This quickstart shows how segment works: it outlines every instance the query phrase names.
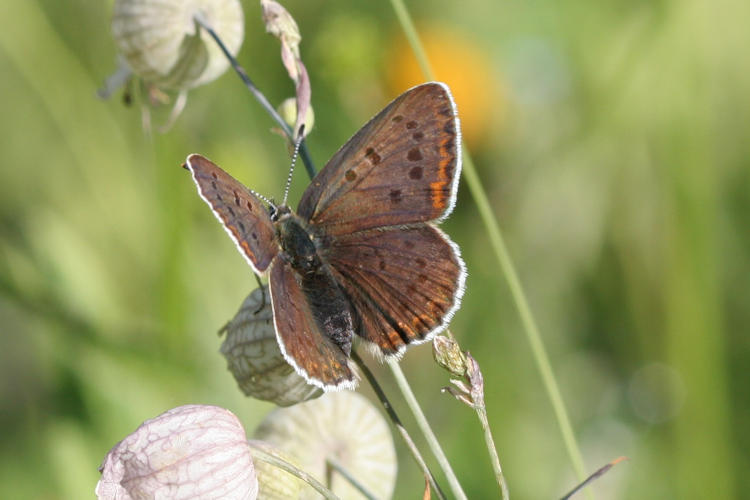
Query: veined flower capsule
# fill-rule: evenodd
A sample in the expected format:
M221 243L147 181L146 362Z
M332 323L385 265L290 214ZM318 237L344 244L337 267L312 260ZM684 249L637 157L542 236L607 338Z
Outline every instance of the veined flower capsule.
M276 466L254 457L254 463L259 485L258 496L265 500L279 500L298 499L305 483L300 479ZM249 440L252 455L259 449L267 453L275 455L299 468L299 466L294 459L270 444L259 440Z
M236 315L224 328L226 337L220 349L227 361L228 366L240 388L246 395L274 403L280 406L289 406L322 395L322 390L306 382L283 357L276 338L267 286L255 290L245 299Z
M335 470L328 478L327 473L330 469L329 461L334 460L344 468L372 494L377 498L391 498L395 485L397 470L397 461L392 437L388 425L379 411L364 397L351 391L328 392L320 398L288 408L280 408L273 411L263 420L254 433L254 438L267 442L294 458L299 467L316 477L342 499L357 499L365 497ZM305 486L299 499L311 500L321 497L311 488Z
M233 56L239 51L244 35L244 18L239 0L115 0L112 29L117 47L132 71L145 81L162 88L184 90L212 81L227 69L229 62L211 36L196 23L196 16L200 16L218 35Z
M100 468L102 476L96 487L96 496L102 500L130 500L150 498L190 499L190 498L252 500L257 497L258 483L244 429L236 417L229 411L219 407L202 405L188 405L175 408L145 422L110 450Z

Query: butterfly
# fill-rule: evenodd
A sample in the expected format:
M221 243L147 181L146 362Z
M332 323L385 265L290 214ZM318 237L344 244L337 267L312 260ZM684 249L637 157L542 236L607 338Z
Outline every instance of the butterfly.
M307 187L295 211L284 205L266 204L250 190L205 157L192 153L184 165L191 173L202 199L208 204L255 273L268 276L273 317L278 343L285 358L308 382L325 390L355 388L357 379L349 358L355 334L384 356L400 356L408 345L425 342L445 328L459 307L467 272L458 247L437 226L454 208L461 167L460 127L455 104L446 84L433 81L407 90L366 123L330 160Z

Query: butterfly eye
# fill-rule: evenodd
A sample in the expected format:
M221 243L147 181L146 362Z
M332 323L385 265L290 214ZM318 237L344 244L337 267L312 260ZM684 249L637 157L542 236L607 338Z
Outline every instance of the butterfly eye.
M269 204L269 214L271 218L272 222L277 222L285 216L291 213L291 209L287 206L282 204L283 205L276 205L271 202Z

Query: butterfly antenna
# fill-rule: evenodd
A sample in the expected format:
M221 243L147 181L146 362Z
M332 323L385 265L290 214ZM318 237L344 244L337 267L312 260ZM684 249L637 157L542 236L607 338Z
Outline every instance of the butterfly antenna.
M286 205L293 174L296 161L297 160L301 143L304 139L304 124L300 126L294 146L294 150L293 154L290 168L284 192L282 206Z
M253 190L248 188L249 191L268 205L273 209L275 210L277 207L275 203L270 199L259 193Z

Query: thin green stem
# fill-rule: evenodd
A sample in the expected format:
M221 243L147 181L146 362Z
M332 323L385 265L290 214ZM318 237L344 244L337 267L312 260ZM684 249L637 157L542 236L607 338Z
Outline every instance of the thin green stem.
M339 500L337 496L316 479L315 477L275 454L260 448L249 441L249 444L252 449L251 455L255 458L268 463L294 476L307 483L325 498L329 500Z
M434 73L410 15L405 5L402 0L391 0L391 4L394 10L403 31L410 45L422 72L429 80L434 80Z
M527 337L539 372L556 416L560 430L570 458L579 480L583 480L586 476L582 457L562 397L540 334L526 296L504 242L498 225L471 159L465 151L464 156L464 176L477 205L481 217L489 236L491 244L499 264L505 276Z
M429 424L405 376L396 359L388 359L387 363L407 403L415 418L417 423L446 477L453 493L456 498L465 500L467 498L447 458Z
M328 466L337 472L343 477L364 496L369 500L377 500L377 498L359 481L349 473L349 472L338 460L331 456L326 458Z
M502 271L506 278L515 304L520 316L524 330L531 347L536 364L554 411L570 459L579 480L585 479L585 467L564 403L539 331L517 274L504 242L500 229L472 160L466 148L463 147L463 168L464 176L477 206L482 221L488 233L493 250ZM418 60L426 77L432 81L435 77L429 67L426 54L419 40L411 18L402 0L390 0L395 12Z
M481 407L477 407L476 411L480 421L484 434L486 445L490 454L491 461L496 478L496 479L501 490L501 496L502 500L509 500L510 497L507 485L501 466L499 458L489 424L485 407L482 405Z
M384 392L372 373L356 352L352 349L351 356L352 360L356 363L367 379L384 408L393 425L399 432L415 460L422 471L425 478L435 492L436 496L440 499L446 499L445 495L437 483L432 473L408 432L403 425Z

